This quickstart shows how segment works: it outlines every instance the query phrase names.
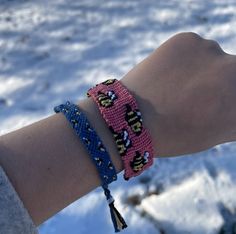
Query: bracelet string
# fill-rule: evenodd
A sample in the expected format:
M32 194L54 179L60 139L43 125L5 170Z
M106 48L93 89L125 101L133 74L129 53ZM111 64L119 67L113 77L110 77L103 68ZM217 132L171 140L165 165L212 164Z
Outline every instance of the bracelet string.
M124 170L124 179L128 180L132 177L138 176L145 170L149 168L153 164L154 150L151 136L143 122L142 115L138 107L137 101L128 89L122 82L116 79L109 79L90 88L87 92L87 97L91 97L97 105L101 114L113 136L115 142L119 153L123 162Z
M114 205L114 200L107 185L117 180L117 173L108 153L106 149L98 135L94 129L93 129L85 115L79 108L79 106L67 101L66 103L54 107L54 111L57 113L63 113L68 121L69 121L71 125L87 150L98 171L101 181L101 185L104 191L110 210L111 217L114 227L116 233L127 227L127 225L125 221Z

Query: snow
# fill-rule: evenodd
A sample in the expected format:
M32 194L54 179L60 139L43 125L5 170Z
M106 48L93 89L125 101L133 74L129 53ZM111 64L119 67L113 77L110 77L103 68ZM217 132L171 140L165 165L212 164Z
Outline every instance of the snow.
M214 205L217 203L216 195L217 193L214 182L206 171L201 171L193 175L185 181L180 184L174 185L163 193L158 196L152 195L148 198L142 201L142 206L147 213L157 220L161 225L163 229L170 233L181 233L185 232L204 233L215 233L215 229L219 227L222 223L222 218L218 211L218 207ZM173 204L175 205L173 210ZM175 218L179 216L179 219Z
M162 43L174 34L184 31L193 31L208 39L216 39L227 53L236 53L236 14L236 1L222 1L218 0L206 1L201 0L141 1L133 0L121 1L87 0L80 1L64 0L52 1L0 0L0 11L0 136L53 114L53 106L68 100L75 101L85 97L86 90L93 85L110 77L120 78ZM218 234L223 225L225 233L236 233L230 230L236 222L236 167L235 152L236 146L235 142L229 142L195 154L169 158L159 158L155 160L155 165L140 176L126 183L119 174L118 181L110 185L117 209L121 212L128 224L128 228L122 233L155 234L201 234ZM40 234L62 234L66 233L75 234L92 233L101 234L114 232L105 198L101 188L97 188L87 195L76 201L42 224L39 228Z

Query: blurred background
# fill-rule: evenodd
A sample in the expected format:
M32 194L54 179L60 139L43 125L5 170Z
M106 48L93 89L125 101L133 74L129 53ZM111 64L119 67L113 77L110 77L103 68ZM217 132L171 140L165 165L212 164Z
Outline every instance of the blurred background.
M107 1L97 0L82 0L78 1L68 0L45 1L0 0L0 135L7 133L54 114L53 107L67 100L75 102L85 97L86 92L91 86L108 78L113 77L120 79L134 66L170 37L179 32L192 31L207 39L215 39L227 53L236 53L236 1L223 1L183 0L179 1L129 0L124 1L118 0ZM123 215L129 226L123 233L152 234L236 234L236 146L234 142L228 142L199 153L172 158L158 158L152 168L128 182L124 181L121 173L117 182L110 186L116 201L117 208ZM92 233L101 234L114 232L106 202L102 189L100 187L73 203L38 227L40 234L83 234Z

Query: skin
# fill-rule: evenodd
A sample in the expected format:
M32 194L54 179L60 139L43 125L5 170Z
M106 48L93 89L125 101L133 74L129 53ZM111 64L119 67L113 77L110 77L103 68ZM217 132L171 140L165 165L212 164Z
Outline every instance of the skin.
M156 157L169 157L198 152L224 142L236 140L236 109L233 104L236 99L236 61L235 56L225 53L215 41L204 39L197 34L188 32L176 34L164 43L145 59L137 65L120 80L130 91L137 101L140 110L142 114L144 126L148 129L153 140L153 144ZM59 211L81 197L85 195L100 185L98 174L86 150L73 131L62 113L51 116L0 137L0 164L4 169L36 225L38 226ZM89 120L101 138L109 153L118 173L124 169L111 134L100 114L98 108L91 98L79 100L78 104Z
M236 69L236 56L225 53L221 48L216 41L204 39L197 34L193 33L181 33L172 37L164 43L148 57L135 67L122 78L123 83L129 87L138 97L140 104L140 109L143 110L144 120L153 137L156 153L160 157L173 156L201 151L221 143L235 140L236 112L234 101L236 100L236 79L235 75Z

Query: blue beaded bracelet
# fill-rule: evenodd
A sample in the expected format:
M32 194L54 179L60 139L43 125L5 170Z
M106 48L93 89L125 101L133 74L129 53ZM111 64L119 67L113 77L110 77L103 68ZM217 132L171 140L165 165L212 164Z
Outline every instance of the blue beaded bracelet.
M127 227L127 225L122 217L114 205L114 199L111 194L108 188L108 184L116 180L117 180L117 173L108 153L106 149L98 135L92 127L89 122L84 113L80 110L78 106L68 101L66 103L54 107L54 111L57 113L62 112L66 117L84 145L89 153L90 156L96 167L100 177L101 181L101 185L104 191L108 204L109 204L111 216L116 233Z

